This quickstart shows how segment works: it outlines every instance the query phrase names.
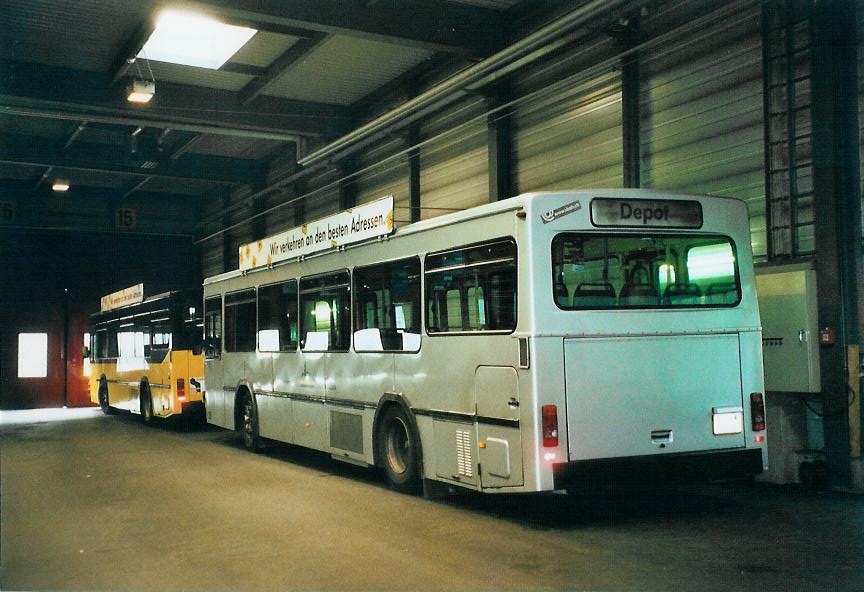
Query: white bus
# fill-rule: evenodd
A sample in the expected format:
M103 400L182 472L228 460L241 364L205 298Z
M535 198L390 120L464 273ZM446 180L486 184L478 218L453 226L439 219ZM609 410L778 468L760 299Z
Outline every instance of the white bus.
M309 256L289 256L303 241L290 234L268 242L248 245L241 247L241 266L249 267L205 280L206 416L210 423L240 432L247 448L256 449L264 438L318 449L350 463L381 467L395 490L417 491L421 485L459 487L486 492L534 492L575 489L613 475L628 476L646 468L653 479L668 476L723 478L758 474L767 464L760 330L746 204L735 199L640 190L613 189L529 194L416 223L372 240L334 248ZM322 220L308 234L333 237L343 222ZM282 263L260 253L273 253L289 254ZM368 225L358 212L351 228Z

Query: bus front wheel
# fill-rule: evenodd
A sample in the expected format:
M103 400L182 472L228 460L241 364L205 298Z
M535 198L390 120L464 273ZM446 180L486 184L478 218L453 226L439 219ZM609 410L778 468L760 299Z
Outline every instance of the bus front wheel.
M385 471L388 480L392 488L403 493L415 493L419 491L420 485L420 465L418 455L419 449L417 441L406 412L400 407L394 405L387 409L380 423L378 442L378 457Z
M99 404L101 409L104 414L108 415L112 414L112 409L110 406L108 390L107 384L103 379L100 383L98 391L98 398Z
M241 430L244 446L249 450L258 450L260 441L257 409L253 397L249 392L245 392L242 401Z

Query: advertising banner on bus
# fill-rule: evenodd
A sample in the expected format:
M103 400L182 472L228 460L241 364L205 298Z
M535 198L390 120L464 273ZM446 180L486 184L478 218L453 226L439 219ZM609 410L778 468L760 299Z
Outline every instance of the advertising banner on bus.
M132 304L137 304L143 302L143 282L136 285L101 297L101 311L104 312Z
M272 265L278 262L390 234L393 230L394 199L392 195L367 204L361 205L254 242L241 245L239 251L239 268L244 271L260 267Z

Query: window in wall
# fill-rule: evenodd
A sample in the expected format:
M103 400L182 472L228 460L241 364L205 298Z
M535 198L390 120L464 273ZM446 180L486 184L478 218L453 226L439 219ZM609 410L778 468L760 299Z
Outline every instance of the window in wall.
M512 332L516 326L517 283L516 244L511 238L430 255L426 259L426 298L428 310L427 329L428 333L481 332Z
M354 286L354 304L355 316L354 347L355 351L398 351L417 352L420 347L420 262L418 257L355 269L353 274Z
M225 295L225 352L251 352L256 350L256 297L254 289L250 289Z
M47 333L20 333L18 336L18 378L43 378L47 376Z
M205 358L210 359L215 359L220 357L222 344L221 340L222 332L222 296L217 296L205 299L204 322L204 342Z
M259 287L258 292L258 342L260 351L275 352L281 352L296 351L298 343L298 285L296 280L291 280L287 282Z
M350 277L347 270L327 275L300 279L300 346L305 351L347 351L350 344Z

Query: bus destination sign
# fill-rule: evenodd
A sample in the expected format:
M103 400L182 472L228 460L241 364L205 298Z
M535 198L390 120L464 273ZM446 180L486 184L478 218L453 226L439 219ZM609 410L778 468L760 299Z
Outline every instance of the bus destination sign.
M101 298L101 312L109 311L114 309L133 304L138 304L143 302L143 283L138 284L130 287L107 295Z
M633 227L678 228L699 229L703 224L703 216L701 203L697 201L685 200L656 200L605 198L595 198L591 201L590 210L592 223L599 227Z
M266 238L239 246L239 268L244 271L307 255L390 234L394 228L394 199L392 195L367 204L361 205Z

